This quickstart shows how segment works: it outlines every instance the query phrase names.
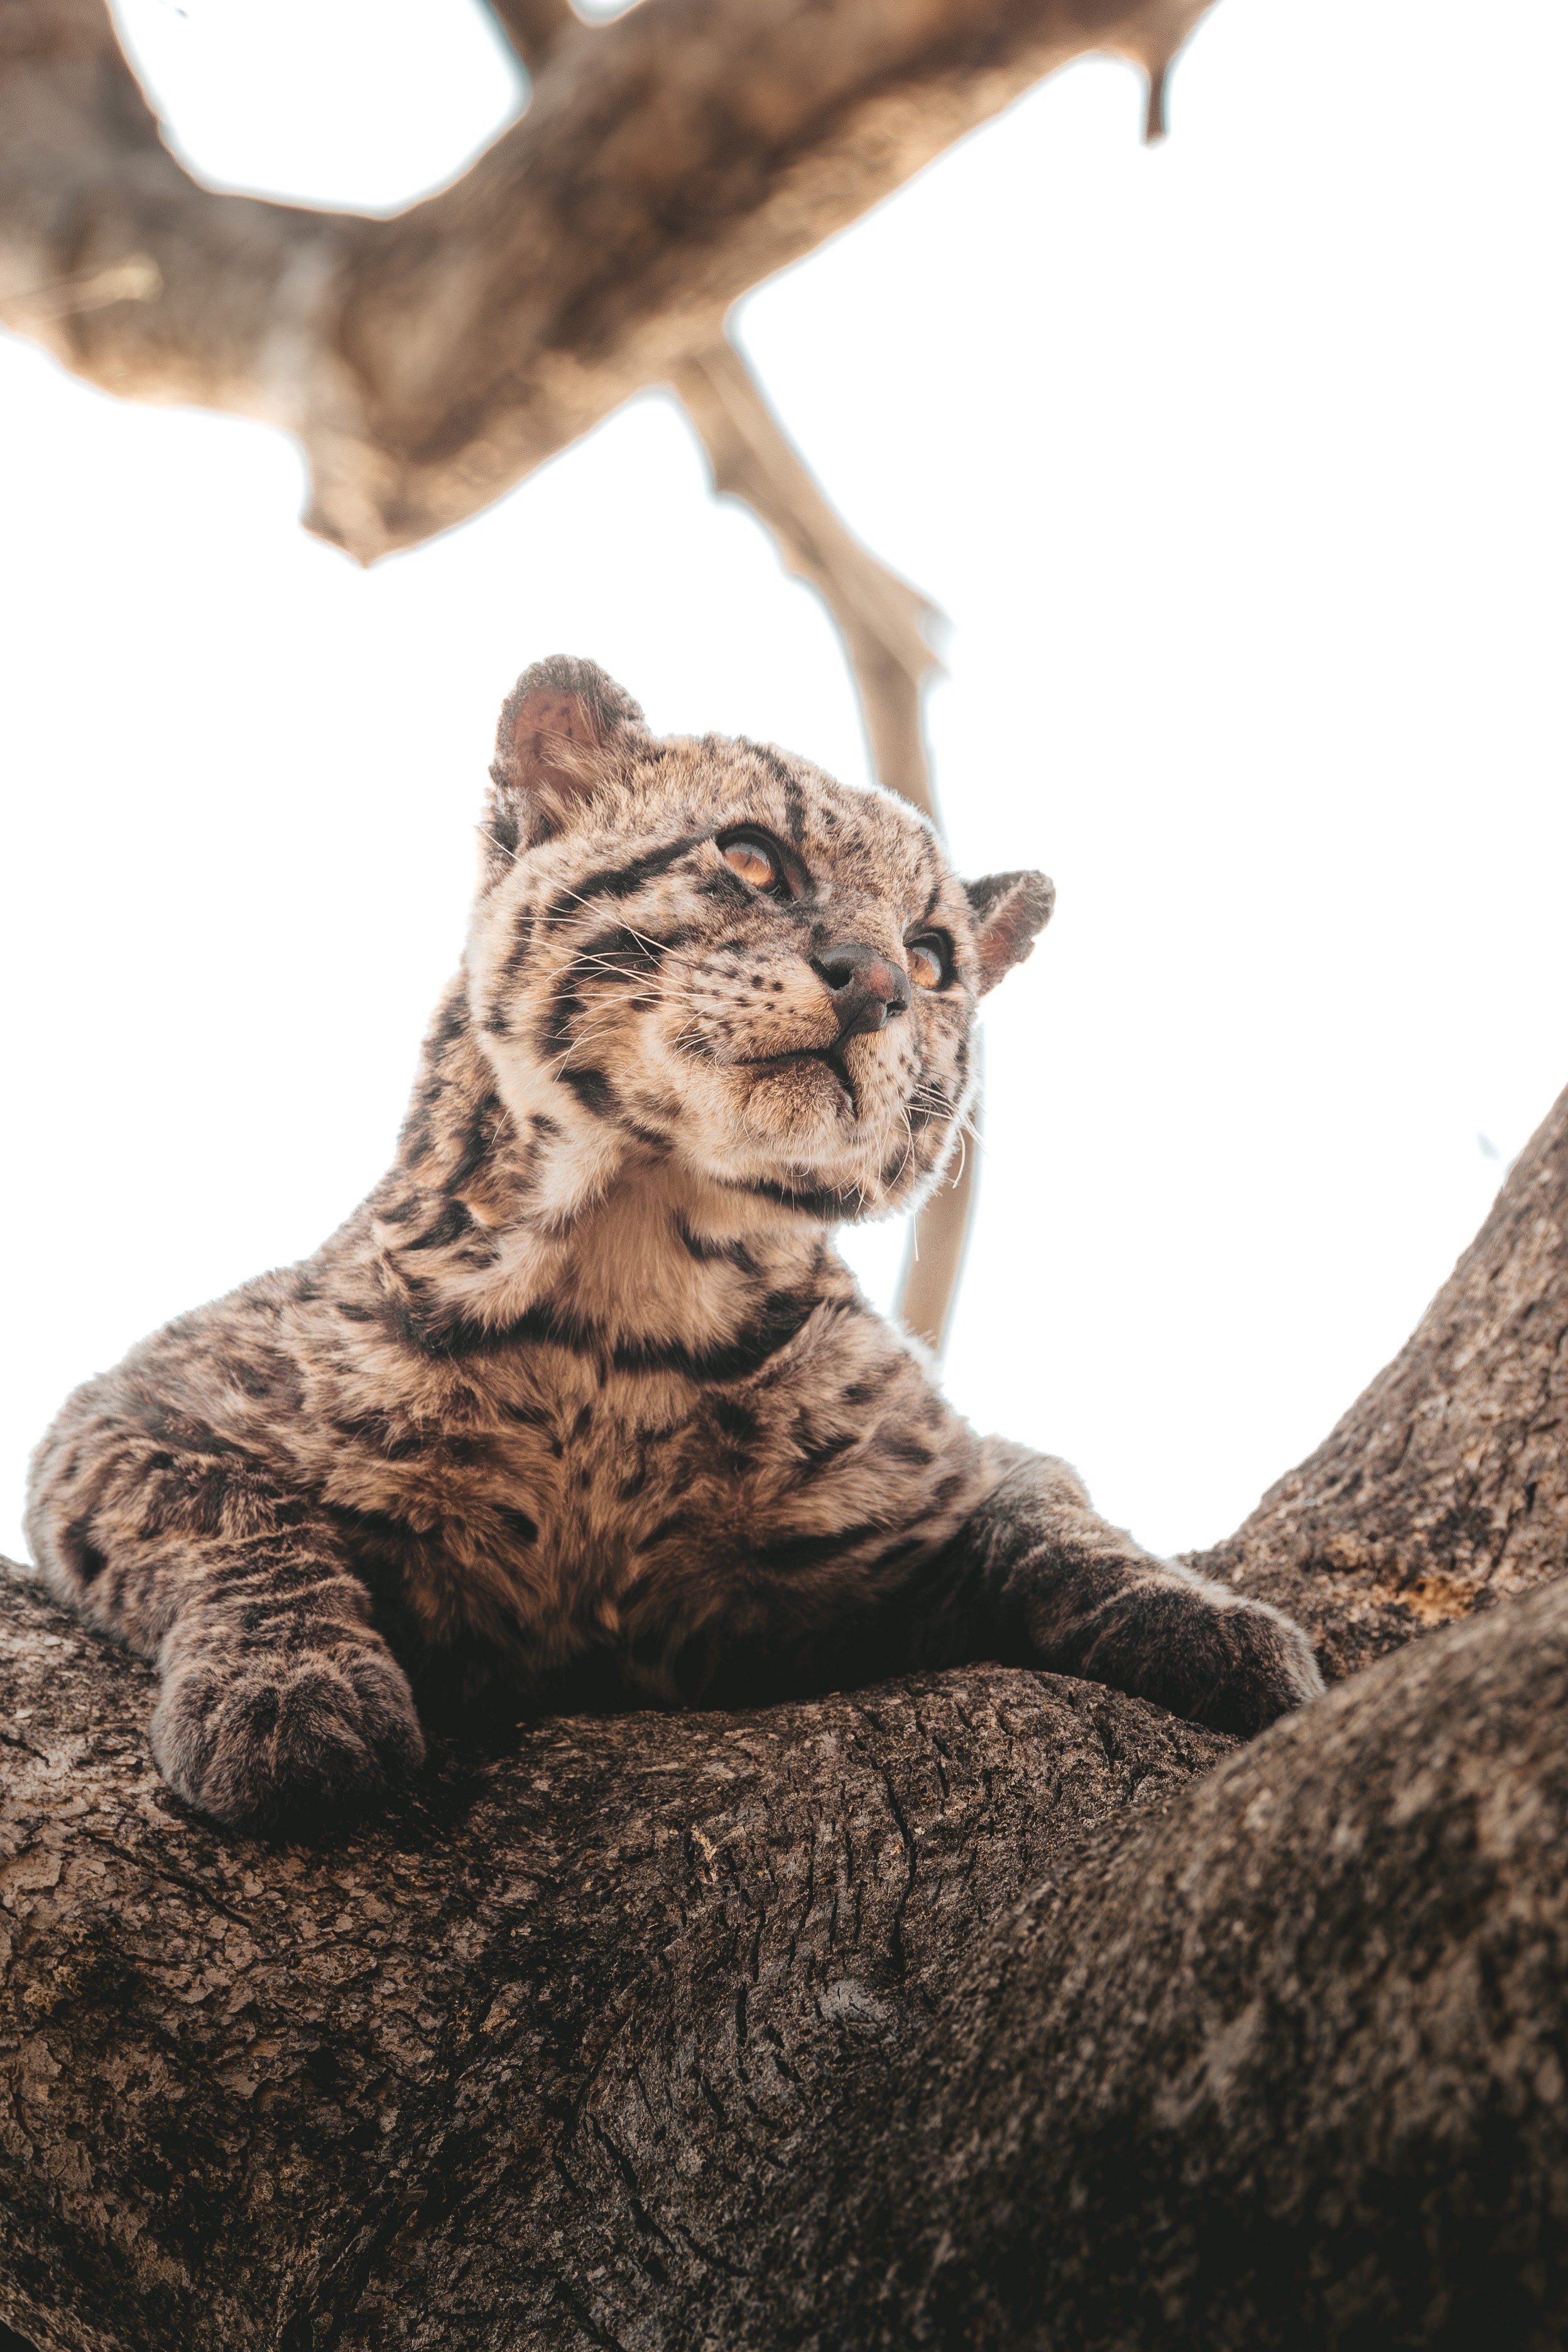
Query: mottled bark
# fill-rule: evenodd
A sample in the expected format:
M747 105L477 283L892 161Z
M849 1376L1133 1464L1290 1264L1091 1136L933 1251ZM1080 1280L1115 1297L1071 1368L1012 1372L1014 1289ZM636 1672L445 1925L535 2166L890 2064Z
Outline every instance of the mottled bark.
M743 2272L814 2123L848 2095L867 2055L902 2047L926 2028L961 1953L1088 1832L1159 1805L1231 1744L1100 1688L1012 1670L978 1669L757 1714L554 1720L487 1746L446 1744L420 1792L361 1831L273 1847L219 1832L185 1811L154 1776L145 1747L152 1675L13 1581L0 1620L0 1730L5 1759L0 1897L8 1955L0 2014L0 2315L38 2347L182 2352L265 2347L540 2347L697 2343L696 2315L731 2271Z
M1568 2334L1568 1884L1562 1864L1568 1822L1568 1590L1559 1586L1382 1663L1237 1755L1106 1862L1053 1879L983 1946L914 2053L895 2058L809 2146L750 2273L716 2299L707 2341L770 2352L970 2346L1053 2352L1257 2352L1421 2347L1431 2352L1552 2352Z
M1399 1356L1375 1380L1311 1456L1273 1486L1236 1536L1192 1563L1283 1608L1312 1630L1328 1675L1345 1675L1426 1629L1537 1588L1568 1570L1568 1091L1564 1091L1510 1171L1484 1225Z

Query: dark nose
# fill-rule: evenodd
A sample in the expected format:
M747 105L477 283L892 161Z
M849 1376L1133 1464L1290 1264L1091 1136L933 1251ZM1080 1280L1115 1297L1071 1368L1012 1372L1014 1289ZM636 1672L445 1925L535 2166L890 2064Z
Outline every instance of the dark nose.
M816 968L831 992L842 1038L882 1029L889 1019L906 1011L910 1002L910 986L905 972L877 949L852 941L837 944L816 959Z

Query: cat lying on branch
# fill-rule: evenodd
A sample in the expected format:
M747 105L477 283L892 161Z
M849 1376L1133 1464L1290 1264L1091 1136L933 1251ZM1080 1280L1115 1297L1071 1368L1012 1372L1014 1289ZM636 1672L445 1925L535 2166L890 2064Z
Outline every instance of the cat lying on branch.
M1321 1688L1307 1636L1280 1614L1154 1559L1098 1517L1066 1465L973 1433L938 1394L925 1353L866 1304L831 1244L838 1223L912 1209L943 1173L966 1114L976 1002L1031 950L1055 894L1037 873L958 881L929 825L907 805L746 740L654 738L633 701L593 664L558 657L528 670L503 709L466 963L436 1013L392 1171L317 1255L175 1321L71 1397L35 1457L27 1532L49 1584L89 1622L159 1664L153 1746L172 1786L220 1821L261 1822L367 1794L419 1767L424 1747L414 1691L504 1685L529 1706L757 1704L980 1657L1051 1668L1119 1685L1215 1727L1250 1734Z

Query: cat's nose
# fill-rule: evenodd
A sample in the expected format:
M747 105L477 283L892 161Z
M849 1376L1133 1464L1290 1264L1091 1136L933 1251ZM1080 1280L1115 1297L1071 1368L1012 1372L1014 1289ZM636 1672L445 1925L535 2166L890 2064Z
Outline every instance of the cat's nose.
M910 986L905 972L879 950L858 941L838 943L815 959L816 968L831 992L842 1038L883 1028L889 1019L905 1012L910 1002Z

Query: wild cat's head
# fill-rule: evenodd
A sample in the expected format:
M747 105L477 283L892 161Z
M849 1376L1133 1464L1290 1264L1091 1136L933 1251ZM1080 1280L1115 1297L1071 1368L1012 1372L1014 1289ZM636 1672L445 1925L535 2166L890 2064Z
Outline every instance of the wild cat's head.
M675 1160L696 1176L836 1222L913 1206L950 1159L971 1091L971 1034L977 1001L1030 950L1053 906L1053 885L1036 872L959 881L928 823L886 793L845 786L804 761L746 740L655 738L631 698L594 664L559 656L528 669L503 707L481 843L480 885L468 950L471 1011L513 1118L565 1129L586 1160L610 1171L632 1144Z

